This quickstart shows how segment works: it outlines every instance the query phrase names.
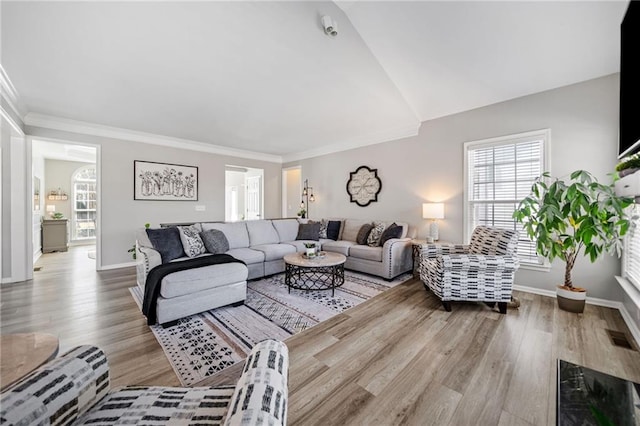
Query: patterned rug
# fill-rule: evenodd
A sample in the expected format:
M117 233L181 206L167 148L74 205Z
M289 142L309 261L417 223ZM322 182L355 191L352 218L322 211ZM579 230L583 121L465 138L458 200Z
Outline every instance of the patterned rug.
M283 339L315 325L411 278L411 273L404 274L390 282L368 275L345 270L345 284L335 291L335 296L331 297L331 291L305 291L292 289L290 295L284 282L284 273L248 283L247 296L244 306L234 307L223 307L182 319L177 325L165 329L158 325L150 327L168 358L183 386L190 386L244 359L256 343L267 338ZM137 286L129 289L137 303L141 306L142 294Z

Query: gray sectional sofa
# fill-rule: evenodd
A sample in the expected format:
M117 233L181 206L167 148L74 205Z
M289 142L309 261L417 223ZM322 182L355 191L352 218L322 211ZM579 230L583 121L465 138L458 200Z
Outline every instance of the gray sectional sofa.
M214 229L223 232L229 243L229 249L226 253L244 262L246 266L239 263L213 265L173 273L163 278L157 305L158 323L164 324L192 314L243 301L246 296L246 281L283 272L285 268L283 257L288 254L305 251L305 243L313 242L319 245L321 250L340 253L346 256L345 268L379 276L386 279L391 279L412 269L412 251L411 240L408 236L408 224L397 222L403 229L400 237L387 240L381 248L356 244L356 238L361 226L372 221L343 219L338 240L322 238L317 241L309 240L296 240L300 224L307 221L296 219L273 219L266 220L231 222L201 222L194 225L203 231ZM136 233L137 273L137 282L143 293L147 274L153 268L162 263L160 254L153 246L142 228ZM185 259L172 260L178 262Z

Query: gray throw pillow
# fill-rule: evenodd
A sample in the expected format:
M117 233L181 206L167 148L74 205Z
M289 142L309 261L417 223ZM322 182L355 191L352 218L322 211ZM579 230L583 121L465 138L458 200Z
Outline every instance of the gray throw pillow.
M363 224L358 232L356 239L356 243L360 245L365 245L367 244L367 240L370 233L373 228L373 224Z
M203 231L200 235L203 241L205 247L207 251L213 254L221 254L226 253L229 249L229 242L227 238L223 232L219 230L215 229L208 229L210 230Z
M178 229L185 254L189 257L195 257L205 253L206 249L202 240L200 237L198 229L192 225L190 226L178 226Z
M310 222L305 224L299 224L298 234L297 235L296 240L308 240L319 241L319 237L320 227L321 226L320 222Z
M167 263L175 259L185 256L184 250L178 229L174 227L168 227L170 228L146 229L147 235L154 249L159 252L163 263Z
M401 237L403 228L395 223L394 223L389 226L389 227L385 229L381 236L379 243L379 246L383 246L386 241L390 239L396 238L400 238Z

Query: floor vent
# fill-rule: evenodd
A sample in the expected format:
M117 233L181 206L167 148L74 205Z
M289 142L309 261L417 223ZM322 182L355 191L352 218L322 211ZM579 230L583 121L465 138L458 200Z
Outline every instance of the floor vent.
M627 337L625 333L608 329L606 331L613 344L617 346L622 347L627 349L636 350L634 346L631 342Z
M43 268L39 266L38 267L34 267L34 272L37 272L41 270Z

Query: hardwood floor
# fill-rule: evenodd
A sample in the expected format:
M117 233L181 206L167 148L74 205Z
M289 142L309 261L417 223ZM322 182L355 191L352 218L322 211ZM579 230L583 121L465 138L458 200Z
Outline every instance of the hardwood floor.
M286 340L290 350L289 425L466 425L555 425L555 403L556 361L560 358L640 383L640 352L613 346L605 329L630 333L616 310L588 305L584 314L576 315L558 310L552 298L518 292L522 305L502 315L482 304L454 303L452 313L445 312L433 295L427 292L419 281L412 280ZM31 282L3 285L1 293L1 333L41 331L58 335L61 340L61 352L77 344L93 343L105 349L109 358L114 385L135 384L178 385L178 380L128 292L135 283L134 268L95 273L84 248L72 248L71 253L46 255L38 262L42 269ZM202 384L233 383L241 366L237 364Z

